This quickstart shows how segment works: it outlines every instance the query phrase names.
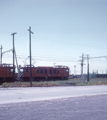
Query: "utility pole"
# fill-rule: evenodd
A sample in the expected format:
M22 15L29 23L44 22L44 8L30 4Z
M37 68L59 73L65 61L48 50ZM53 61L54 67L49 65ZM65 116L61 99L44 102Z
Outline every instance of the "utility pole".
M107 67L106 69L106 80L107 78ZM106 63L107 61L107 56L106 58Z
M83 55L79 57L82 57L82 60L80 60L81 62L81 78L84 85L85 82L85 76L83 76L83 71L84 59L87 59L84 57L84 53L81 54Z
M13 37L13 81L14 83L15 72L14 59L15 52L14 49L14 35L18 33L13 33L11 34Z
M54 62L54 68L55 66L56 62L55 64Z
M0 47L1 50L0 59L0 63L2 66L2 49L3 49L1 44L1 49Z
M82 82L84 85L85 81L83 74L83 70L84 60L84 54L82 52L82 56L81 69L81 74Z
M81 66L81 78L83 75L83 70L84 58L84 53L82 53L82 57Z
M32 61L31 56L31 33L34 34L31 30L31 28L30 26L28 30L29 32L29 48L30 60L30 87L32 87L32 74L31 61Z
M87 81L89 81L89 55L87 53Z
M74 65L74 77L76 74L76 65Z

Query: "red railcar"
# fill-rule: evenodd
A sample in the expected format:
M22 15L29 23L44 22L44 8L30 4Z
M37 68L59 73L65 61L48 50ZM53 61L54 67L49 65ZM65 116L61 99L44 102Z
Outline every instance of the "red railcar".
M57 66L55 67L31 67L32 71L32 76L33 80L54 80L63 79L67 79L69 76L69 68L66 66ZM23 77L20 77L24 80L29 80L30 76L30 67L28 66L24 67L22 67L21 66L20 71L22 75L21 76Z
M0 64L0 80L1 84L3 82L8 82L12 81L13 73L13 67L9 64Z

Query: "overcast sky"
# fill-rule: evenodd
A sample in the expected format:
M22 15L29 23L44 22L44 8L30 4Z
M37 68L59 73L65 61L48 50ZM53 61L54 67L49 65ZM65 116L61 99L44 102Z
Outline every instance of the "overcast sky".
M80 56L84 53L84 54L88 54L92 57L103 56L107 56L107 0L0 0L0 43L3 47L3 51L7 50L12 49L12 38L11 34L14 32L18 32L15 36L15 46L18 62L19 64L24 65L24 61L29 55L29 34L28 30L30 25L34 34L32 34L32 57L36 60L35 66L53 66L54 64L58 65L62 65L69 66L72 74L74 73L74 65L76 65L77 74L80 74L81 68L79 60L81 60ZM106 58L94 59L90 60L90 72L98 70L100 74L101 73L105 73L107 68L107 62ZM3 63L12 63L12 53L7 53L3 55ZM87 71L87 62L85 59L84 72L85 74ZM29 63L28 59L26 62Z

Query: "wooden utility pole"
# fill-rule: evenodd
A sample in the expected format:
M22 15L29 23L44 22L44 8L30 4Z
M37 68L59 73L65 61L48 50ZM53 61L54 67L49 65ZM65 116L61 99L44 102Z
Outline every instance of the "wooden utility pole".
M84 53L81 54L83 55L79 57L82 57L82 60L80 60L81 62L81 78L84 85L85 82L85 76L83 74L83 68L85 57L84 58Z
M13 33L11 34L13 37L13 81L14 83L15 72L14 59L15 54L14 47L14 35L18 33Z
M0 63L2 66L2 49L3 49L1 44L1 49L0 47L1 50L0 59Z
M32 87L32 71L31 64L32 60L31 53L31 33L34 34L31 30L31 28L30 26L28 30L29 32L29 48L30 60L30 87Z
M84 53L82 53L82 57L81 66L81 78L83 75L83 71L84 59Z
M87 53L87 81L89 81L89 55Z

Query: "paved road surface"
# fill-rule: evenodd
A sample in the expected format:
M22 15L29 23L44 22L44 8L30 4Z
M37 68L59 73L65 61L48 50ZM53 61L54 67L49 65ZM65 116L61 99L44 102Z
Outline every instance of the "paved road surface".
M36 101L47 100L61 98L75 97L82 96L100 95L106 95L107 93L107 85L102 85L100 86L81 86L77 87L77 86L72 87L74 86L68 87L40 87L24 88L0 88L0 104L9 103L23 102L30 101Z
M71 87L51 87L25 88L0 88L0 120L107 120L107 88L106 84L101 86L91 86Z
M82 97L64 98L59 99L42 101L30 102L15 103L7 104L0 104L0 120L107 120L107 95L98 95L96 96L91 96L85 97L87 96Z

